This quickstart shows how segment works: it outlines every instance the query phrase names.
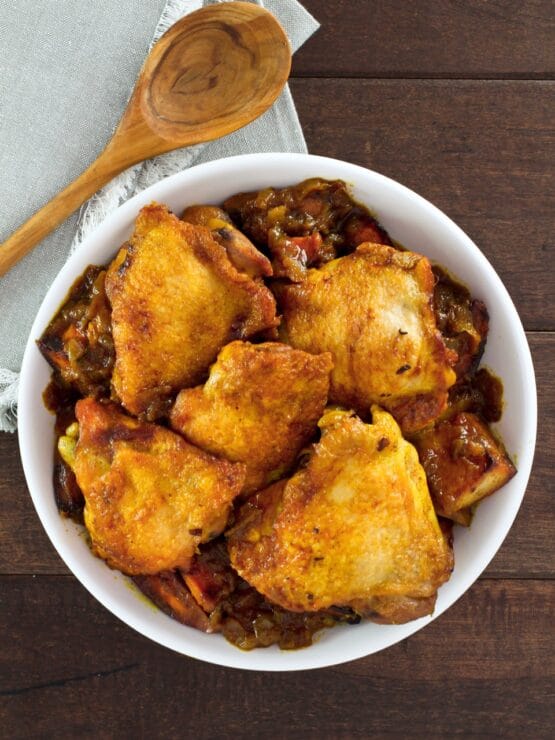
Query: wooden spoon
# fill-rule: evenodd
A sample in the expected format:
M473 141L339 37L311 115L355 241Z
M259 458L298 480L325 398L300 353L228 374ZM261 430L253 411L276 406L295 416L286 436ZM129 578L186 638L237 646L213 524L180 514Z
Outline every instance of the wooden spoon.
M6 272L88 198L113 177L135 163L174 149L212 140L239 129L259 116L274 102L288 78L291 62L290 46L284 31L271 13L256 5L244 1L209 6L188 15L171 27L153 47L145 62L126 110L111 140L96 161L79 177L23 224L0 248L0 276Z

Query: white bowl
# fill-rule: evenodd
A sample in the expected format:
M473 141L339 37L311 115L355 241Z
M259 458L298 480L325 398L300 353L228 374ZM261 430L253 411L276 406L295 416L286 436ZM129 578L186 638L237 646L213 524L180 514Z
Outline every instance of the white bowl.
M377 173L341 161L309 155L287 154L250 154L207 163L169 177L131 199L105 220L64 266L45 297L32 328L24 355L19 396L19 440L26 479L36 510L47 533L62 559L87 589L116 616L147 637L185 655L226 666L271 671L309 669L342 663L377 652L420 630L454 603L473 583L490 562L509 531L522 500L532 464L536 430L536 393L533 367L524 331L511 299L493 268L469 237L443 213L409 189ZM78 526L60 516L55 505L52 482L54 434L54 418L44 407L41 395L49 380L50 369L35 344L75 280L89 264L107 264L130 233L139 208L155 199L179 213L189 203L219 203L233 193L271 186L286 186L313 176L347 181L356 199L370 207L393 238L411 250L420 252L447 268L471 289L472 294L486 303L490 314L490 332L483 362L503 379L505 402L503 418L496 427L518 468L518 474L499 492L481 503L470 529L455 528L455 568L450 581L440 588L435 614L400 626L380 625L367 622L356 626L343 626L324 631L310 648L294 651L281 651L276 647L243 652L225 641L221 635L208 635L184 626L151 607L139 596L126 577L110 569L90 552Z

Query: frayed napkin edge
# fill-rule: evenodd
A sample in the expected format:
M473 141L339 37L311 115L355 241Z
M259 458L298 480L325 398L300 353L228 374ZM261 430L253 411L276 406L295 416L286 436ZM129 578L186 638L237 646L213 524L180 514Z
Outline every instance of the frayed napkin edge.
M17 427L17 400L19 385L19 374L15 372L5 369L0 369L0 432L15 432Z

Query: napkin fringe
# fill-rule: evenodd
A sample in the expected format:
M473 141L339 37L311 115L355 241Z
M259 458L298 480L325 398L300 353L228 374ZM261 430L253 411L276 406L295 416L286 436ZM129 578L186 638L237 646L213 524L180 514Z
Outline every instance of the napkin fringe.
M197 147L192 147L187 150L181 150L134 165L113 179L81 207L76 232L70 247L70 255L75 252L83 240L101 224L109 214L136 193L163 178L190 165L195 157ZM168 0L160 17L151 42L150 47L173 25L181 18L202 6L202 0Z
M167 162L168 155L134 166L115 178L83 205L80 211L77 228L70 249L70 255L77 249L82 242L107 216L136 192L181 169L189 166L202 146L185 150L186 154L169 152L169 156L174 155L174 162ZM19 383L19 373L0 367L0 432L14 432L17 427L17 399ZM152 39L151 46L180 18L202 6L202 0L168 0L160 17Z
M19 381L19 374L15 372L5 369L0 369L0 431L5 432L15 432L17 424L17 400Z

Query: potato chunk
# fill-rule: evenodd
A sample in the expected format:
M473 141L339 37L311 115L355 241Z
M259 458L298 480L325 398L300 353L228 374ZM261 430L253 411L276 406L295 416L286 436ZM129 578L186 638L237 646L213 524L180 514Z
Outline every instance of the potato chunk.
M308 270L306 279L301 283L277 285L275 291L283 314L282 339L295 347L312 353L331 352L334 366L331 378L330 400L354 409L365 418L372 404L377 403L392 412L405 432L421 428L437 417L446 406L448 389L456 380L451 365L456 357L447 350L436 326L432 304L434 279L429 261L418 254L398 251L388 246L363 244L354 253L325 264L321 268Z
M322 439L315 446L306 466L288 480L282 480L252 497L240 510L237 524L227 536L231 563L242 577L270 600L291 611L314 611L334 606L352 608L359 613L394 622L401 622L432 612L437 589L449 576L452 566L452 553L438 523L427 487L425 476L414 447L402 438L398 425L388 413L375 406L372 410L373 424L369 425L347 412L330 410L321 418Z
M326 405L331 367L330 354L315 356L279 343L264 343L258 345L237 341L226 346L211 369L209 378L205 386L181 391L170 414L171 427L181 433L191 442L211 453L246 465L247 473L243 494L249 494L279 477L289 469L300 450L308 441L317 428L317 423Z
M188 566L199 545L220 533L226 524L232 501L241 489L245 474L243 465L216 459L189 444L178 435L165 428L128 417L112 404L103 404L90 398L79 401L76 406L76 414L79 425L79 439L75 452L74 472L85 499L84 521L91 537L94 551L110 565L128 574L154 574L164 570Z
M160 609L174 619L186 625L207 633L215 632L207 615L195 600L179 574L172 571L168 571L153 575L134 576L134 581L138 588Z
M246 338L260 331L277 325L274 297L260 280L255 280L233 267L224 248L215 241L207 229L180 221L163 206L154 204L141 209L132 238L120 251L107 272L106 291L112 306L112 324L116 358L112 381L114 390L126 409L136 415L145 413L150 420L163 414L169 397L178 390L201 382L222 346L234 338Z
M473 413L460 413L415 436L414 443L418 451L421 462L426 472L436 510L439 514L464 524L469 523L468 516L461 516L461 512L497 490L507 482L517 471L500 444L494 438L487 426Z

